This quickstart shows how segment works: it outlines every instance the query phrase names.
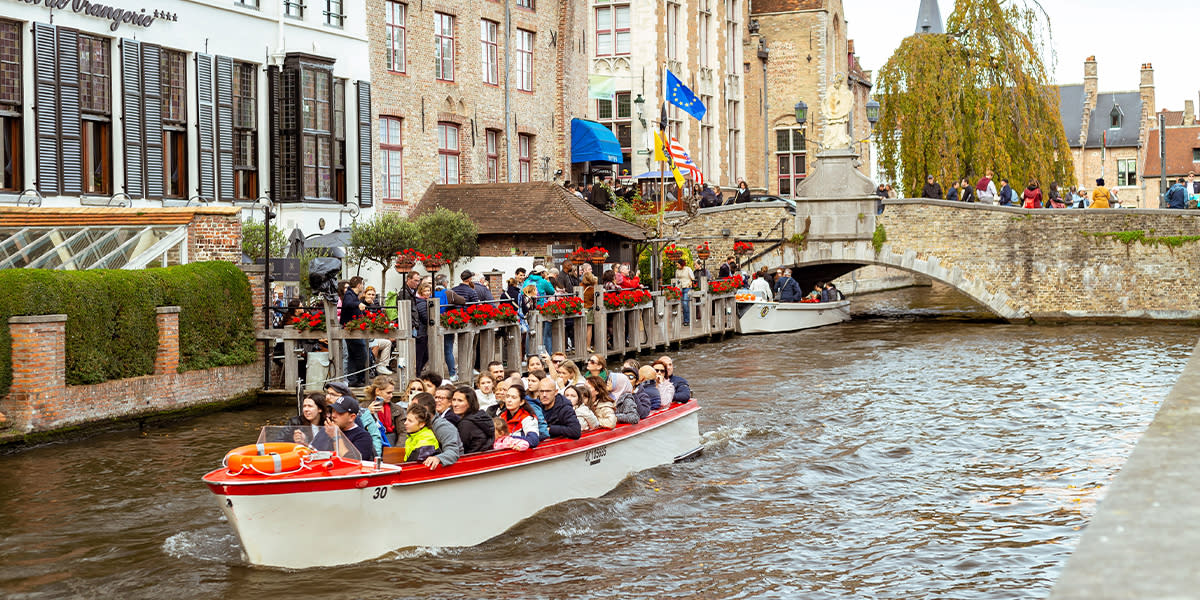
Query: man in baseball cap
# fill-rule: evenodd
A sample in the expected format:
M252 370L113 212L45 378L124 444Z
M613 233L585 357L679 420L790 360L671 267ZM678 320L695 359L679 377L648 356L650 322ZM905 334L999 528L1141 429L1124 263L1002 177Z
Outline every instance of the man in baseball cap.
M329 402L328 406L331 411L330 419L342 432L360 453L363 461L373 461L376 456L371 435L356 423L356 418L361 410L359 403L352 395L344 394ZM346 387L338 382L331 382L327 387L327 392L339 386Z

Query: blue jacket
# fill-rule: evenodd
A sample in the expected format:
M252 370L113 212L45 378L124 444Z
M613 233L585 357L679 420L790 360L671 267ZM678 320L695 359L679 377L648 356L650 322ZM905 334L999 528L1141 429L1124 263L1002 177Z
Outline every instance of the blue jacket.
M548 409L542 407L545 420L547 424L550 437L564 437L570 439L579 439L581 435L581 429L579 420L572 405L559 393L555 398L554 406Z
M689 384L684 378L674 375L670 375L669 380L675 387L674 396L672 400L679 403L687 403L692 397L692 393Z
M783 276L777 283L775 293L776 299L780 302L798 302L802 297L802 292L797 282L792 278L788 276Z
M637 385L634 392L639 418L645 418L655 409L661 406L661 396L654 381L647 380Z
M536 286L538 293L538 297L537 306L540 307L548 301L551 297L555 295L556 291L553 285L539 274L531 274L526 278L525 283L527 286L530 282Z
M1167 203L1167 207L1173 209L1185 209L1187 205L1188 193L1184 185L1177 182L1171 186L1166 195Z
M531 409L538 421L539 433L541 440L547 439L550 435L549 427L545 415L545 410L540 401L534 398L527 397L526 400Z

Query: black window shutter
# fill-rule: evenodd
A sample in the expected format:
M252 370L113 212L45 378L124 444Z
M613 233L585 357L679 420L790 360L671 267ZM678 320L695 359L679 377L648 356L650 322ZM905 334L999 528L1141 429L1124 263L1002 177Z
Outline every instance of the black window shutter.
M268 146L269 150L270 192L273 201L279 202L284 200L282 193L281 160L281 140L280 97L281 73L278 66L272 65L267 68L269 141Z
M216 56L216 112L217 116L216 133L216 157L219 179L219 199L232 200L235 195L233 176L233 118L232 95L233 60L229 57Z
M363 81L357 81L358 103L357 109L358 115L359 176L359 202L362 207L372 206L373 196L372 163L372 145L371 92L370 83Z
M58 64L60 131L60 141L62 165L62 193L67 194L82 194L82 142L80 108L79 62L79 43L77 31L60 27L57 32L58 38Z
M144 174L145 162L143 139L143 97L141 85L141 42L122 38L121 45L123 124L125 168L125 193L134 198L142 198L146 195Z
M44 195L58 195L61 190L61 182L59 136L57 77L57 56L54 26L37 22L33 26L33 35L34 45L36 150L37 154L36 175L38 190Z
M165 191L161 83L161 48L155 45L142 44L142 75L143 95L145 172L146 198L162 199Z
M197 82L199 169L199 195L208 199L215 199L214 132L213 69L213 56L206 54L196 54Z

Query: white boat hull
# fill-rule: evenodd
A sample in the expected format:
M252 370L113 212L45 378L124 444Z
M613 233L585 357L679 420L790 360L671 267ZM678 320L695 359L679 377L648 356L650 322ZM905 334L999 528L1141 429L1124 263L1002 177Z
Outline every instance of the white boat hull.
M699 449L698 406L693 411L609 442L589 444L532 461L499 466L483 471L426 480L388 483L370 467L348 489L248 494L232 486L212 487L227 518L240 539L246 558L251 564L290 568L303 568L362 562L401 548L419 546L473 546L496 536L543 508L574 498L596 497L605 494L631 473L671 462ZM405 463L404 472L425 467ZM329 527L316 526L312 523L329 523Z
M739 333L745 334L786 332L835 324L850 320L849 299L833 302L811 303L783 303L758 301L738 304L739 315L738 326Z

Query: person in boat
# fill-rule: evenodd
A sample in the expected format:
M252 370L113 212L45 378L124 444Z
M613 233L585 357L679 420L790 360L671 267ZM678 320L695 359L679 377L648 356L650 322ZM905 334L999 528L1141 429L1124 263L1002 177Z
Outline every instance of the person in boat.
M326 423L326 417L327 407L324 394L315 392L307 395L302 402L300 414L290 418L286 425L297 428L292 432L292 442L309 445Z
M661 408L661 398L657 385L654 368L648 365L642 366L638 374L638 382L635 388L634 392L639 418L646 418L652 412Z
M408 410L405 421L407 436L405 443L405 462L414 461L421 462L432 457L438 452L439 448L437 439L429 425L434 417L425 406L418 404Z
M609 376L606 367L606 360L598 354L592 354L586 362L585 368L587 372L585 376L597 376L603 379L607 380Z
M493 385L497 384L502 380L506 378L506 371L502 362L498 361L493 361L487 364L487 372L491 377L493 381Z
M537 371L548 372L548 358L538 354L534 354L528 357L526 367L526 371L530 373Z
M495 438L492 448L496 450L510 449L517 451L525 451L531 448L528 441L523 438L511 435L508 424L503 417L493 417L494 436Z
M622 373L612 373L610 377L612 388L610 395L614 402L614 408L618 423L637 424L640 420L638 408L633 392L631 380Z
M573 408L582 433L588 431L598 428L599 424L590 406L594 402L591 398L589 389L585 383L584 385L568 385L563 391L563 397L571 404Z
M566 387L583 384L584 379L579 370L578 366L572 360L565 360L557 366L557 381L560 387L565 389Z
M830 282L825 284L823 291L824 299L821 301L828 302L836 302L844 299L844 295L836 287L833 282Z
M668 407L674 398L675 385L669 379L667 375L667 366L662 360L656 360L651 366L654 372L655 386L659 393L661 401L661 407Z
M530 447L536 447L541 440L538 421L526 397L525 390L520 384L513 384L505 391L504 402L504 408L496 415L507 423L509 431L509 435L520 438L529 443Z
M775 291L775 297L780 302L796 302L801 301L802 291L799 285L792 276L791 269L782 269L782 275L776 280Z
M610 388L607 380L595 375L587 377L586 382L591 397L595 399L592 409L600 427L608 429L614 429L617 423L615 404L609 394Z
M451 402L451 411L447 418L457 426L464 453L482 452L491 448L494 440L494 432L490 417L479 407L475 391L472 387L462 386L454 392Z
M395 446L404 422L405 407L393 401L394 384L390 376L380 375L372 379L371 383L366 388L364 393L368 404L367 409L378 421L382 428L382 433L387 439L388 445Z
M438 453L425 459L423 464L431 470L452 465L462 456L463 447L456 427L447 420L436 415L434 396L427 393L422 393L414 397L410 403L410 410L415 403L425 406L434 416L429 425L438 441L439 449Z
M767 276L769 271L764 265L754 276L754 278L749 287L750 292L756 296L760 300L770 302L773 298L772 288Z
M673 360L668 356L664 355L659 358L656 364L661 363L666 369L666 378L674 387L674 393L672 397L672 401L678 403L685 403L691 400L692 396L692 392L687 380L674 374Z
M822 302L823 283L818 282L813 289L801 302Z
M405 399L409 401L417 394L425 392L425 388L423 380L419 379L415 379L410 381L406 389Z
M334 402L330 403L330 417L325 430L320 431L312 445L319 450L332 450L336 432L333 428L339 429L359 452L363 461L373 461L377 455L370 434L355 421L361 409L358 403L352 396L346 395L337 398Z
M369 411L360 411L355 413L357 424L365 430L371 438L375 452L375 456L381 455L383 444L383 438L382 429L379 423ZM333 381L327 383L325 387L327 405L332 405L338 398L347 397L355 400L355 405L358 406L357 399L355 399L351 390L344 382Z
M457 389L454 385L447 382L438 386L434 393L435 403L435 410L437 415L446 418L451 411L451 402L452 396Z
M549 437L564 437L570 439L578 439L581 435L581 429L573 406L558 392L556 383L550 377L540 381L537 388L537 399L541 405L548 430Z
M497 399L495 391L495 381L490 373L482 373L477 376L475 383L475 392L477 404L480 408L485 410L497 403Z

